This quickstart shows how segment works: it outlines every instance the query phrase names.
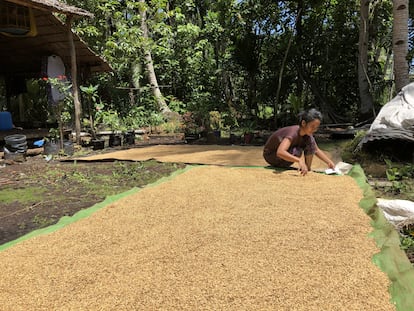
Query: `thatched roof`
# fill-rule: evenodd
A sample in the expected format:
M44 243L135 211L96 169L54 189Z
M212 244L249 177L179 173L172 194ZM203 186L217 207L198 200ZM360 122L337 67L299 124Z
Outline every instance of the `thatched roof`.
M31 7L36 21L37 35L33 37L13 37L5 36L0 34L0 75L24 75L40 73L41 69L42 58L51 55L57 55L61 57L65 64L71 64L67 26L51 12L58 12L69 15L87 16L91 16L92 14L81 9L70 6L57 1L49 0L42 1L38 0L26 1L28 0L7 0L7 2L11 2ZM75 34L73 34L78 66L80 70L94 72L111 71L110 66L100 57L96 54Z
M85 10L72 6L66 4L59 1L53 0L4 0L10 2L24 6L33 8L41 10L45 10L49 12L55 12L59 13L76 15L81 16L85 16L92 17L93 14Z

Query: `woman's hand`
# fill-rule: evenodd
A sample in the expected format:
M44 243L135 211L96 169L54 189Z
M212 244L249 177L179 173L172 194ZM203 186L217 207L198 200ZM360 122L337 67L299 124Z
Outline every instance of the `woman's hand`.
M301 158L298 163L299 165L299 170L301 174L301 175L305 176L308 172L308 167L303 159Z
M331 161L329 160L327 163L328 167L332 169L335 169L335 164Z

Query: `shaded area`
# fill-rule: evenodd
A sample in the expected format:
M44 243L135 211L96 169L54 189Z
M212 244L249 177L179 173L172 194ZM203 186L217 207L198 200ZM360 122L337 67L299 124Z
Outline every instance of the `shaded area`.
M37 30L37 35L32 37L12 37L0 35L0 43L1 47L0 54L0 74L13 76L25 74L23 75L39 78L42 70L42 58L52 55L59 55L63 60L65 64L70 64L71 62L68 38L68 30L61 20L54 16L52 12L57 11L68 15L72 14L84 16L91 16L92 14L77 8L55 1L12 1L28 7L34 7L33 12ZM110 67L101 57L94 53L80 37L74 33L73 35L78 65L81 71L90 72L112 71Z
M376 159L382 159L386 158L396 162L413 162L414 158L414 140L412 141L407 139L391 137L386 135L377 136L371 134L367 134L364 139L363 143L360 144L357 151L362 151L366 152L370 154Z
M355 151L364 150L376 154L380 153L384 156L397 161L413 161L414 143L414 83L410 83L402 88L400 92L391 100L383 106L368 130L362 138Z

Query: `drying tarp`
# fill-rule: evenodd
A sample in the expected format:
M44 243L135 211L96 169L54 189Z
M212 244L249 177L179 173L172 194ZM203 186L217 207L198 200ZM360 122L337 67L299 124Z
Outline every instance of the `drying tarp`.
M0 304L4 310L114 310L304 310L410 310L398 307L407 305L401 289L391 297L388 289L395 289L394 283L371 261L379 249L368 235L371 231L370 220L358 205L363 193L350 176L330 176L311 172L305 177L291 170L281 172L262 168L235 168L219 166L198 166L152 187L147 187L113 202L89 216L47 235L39 235L0 252L2 275L0 279Z
M181 145L159 145L142 148L134 148L95 155L91 156L75 158L70 160L83 161L122 160L127 161L144 161L152 159L161 162L169 162L193 164L219 165L230 166L268 166L263 157L263 146L233 146L211 145ZM326 164L315 156L312 165L312 169L316 171L322 171L327 168ZM339 156L330 152L325 152L337 163ZM291 166L297 168L297 162Z

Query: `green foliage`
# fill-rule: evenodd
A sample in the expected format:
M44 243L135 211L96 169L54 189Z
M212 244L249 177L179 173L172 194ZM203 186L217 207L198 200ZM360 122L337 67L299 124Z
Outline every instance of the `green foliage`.
M167 99L169 108L173 111L179 113L180 115L186 112L186 107L185 103L179 100L173 96L169 96Z
M400 239L401 246L400 244L401 249L405 250L414 249L414 236L401 236Z
M397 164L387 159L385 159L385 160L387 167L386 174L389 181L398 181L409 178L413 178L414 176L414 165L412 164Z
M314 106L328 113L325 119L352 122L358 117L359 99L356 55L358 55L359 1L280 1L258 0L235 1L231 0L205 1L176 1L154 0L149 2L102 0L72 0L68 3L90 10L96 17L92 20L78 20L76 30L94 49L105 57L114 69L114 73L103 75L99 82L101 91L105 91L105 108L115 109L123 119L135 105L158 112L146 78L144 52L147 47L151 52L160 88L171 109L181 114L189 111L206 116L209 111L219 111L235 118L252 118L262 122L275 119L278 125L289 123L300 109ZM392 94L392 83L389 79L389 57L391 49L392 1L375 1L370 4L369 65L367 74L377 110ZM140 14L144 9L146 13L149 36L145 41L142 35ZM279 79L281 83L280 94L276 94ZM279 76L283 65L283 76Z
M223 122L222 117L219 111L210 111L209 114L209 123L210 127L214 130L218 130L222 129L223 125Z
M181 123L177 120L172 120L161 124L161 129L162 127L163 132L168 133L180 133L182 128Z
M54 219L50 219L44 216L38 215L34 216L34 217L32 221L37 227L38 228L43 228L48 226L54 223L55 221Z
M57 91L58 97L57 101L51 103L52 107L53 115L55 119L58 123L59 131L52 131L53 136L52 138L60 140L60 149L63 150L63 136L64 128L71 121L74 109L74 105L72 89L72 85L69 80L67 80L66 76L62 75L57 77L43 77L42 79L51 89L53 92L53 89Z
M148 118L148 113L145 109L144 107L135 107L130 110L130 111L125 117L124 119L127 126L128 127L132 129L137 129L141 127L144 127L149 125Z
M23 94L25 103L25 119L35 121L46 122L50 117L50 111L48 103L47 93L45 89L45 84L42 80L36 79L31 79L26 81L27 93Z
M88 86L80 86L80 90L84 93L85 97L87 103L92 106L98 103L99 101L99 96L97 90L98 92L99 85L90 85Z
M342 157L344 161L353 163L354 162L364 162L365 155L363 151L359 150L357 148L363 137L365 136L366 132L365 130L358 130L360 131L356 131L354 138L344 144L342 153Z
M387 165L386 174L387 178L392 184L389 191L395 194L402 194L406 196L411 199L414 188L413 180L414 174L414 165L410 163L408 164L393 163L393 162L385 158L386 167Z
M126 130L123 125L117 111L109 109L105 109L107 110L103 110L97 115L96 120L96 122L104 125L109 127L110 130L115 131L122 131Z
M99 85L91 85L91 84L88 86L80 86L80 89L84 96L84 103L86 102L85 107L86 105L86 110L89 116L89 118L88 122L90 126L92 133L93 137L96 137L95 128L95 126L96 112L103 107L99 105L100 103L100 98L98 92Z
M141 106L142 107L134 107L129 111L127 115L122 118L123 122L127 128L132 129L136 129L144 127L153 126L158 126L164 122L164 118L161 113L152 110L148 110Z
M401 249L413 251L414 249L414 224L412 223L408 223L407 225L403 226L400 229L400 245Z
M202 120L198 117L196 113L192 112L187 112L183 114L182 119L182 128L185 134L197 134L201 133L204 129L204 127L202 124Z
M304 108L304 100L302 94L299 96L295 94L291 93L288 97L287 102L291 105L291 109L294 115L298 115Z

